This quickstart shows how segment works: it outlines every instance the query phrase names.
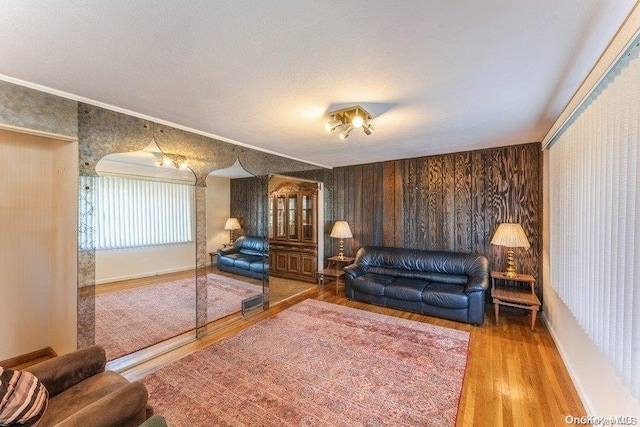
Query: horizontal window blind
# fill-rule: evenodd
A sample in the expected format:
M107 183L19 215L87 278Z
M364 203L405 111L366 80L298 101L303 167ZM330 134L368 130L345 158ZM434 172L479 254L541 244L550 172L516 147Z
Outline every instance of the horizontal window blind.
M125 248L184 243L193 241L193 186L189 185L161 182L130 179L118 177L100 177L93 180L93 194L95 210L93 217L94 223L94 242L96 250Z
M640 228L635 216L640 210L640 198L637 193L639 176L640 70L639 44L637 38L554 140L549 150L550 197L550 246L551 284L592 340L607 358L612 366L635 397L640 398L640 270Z

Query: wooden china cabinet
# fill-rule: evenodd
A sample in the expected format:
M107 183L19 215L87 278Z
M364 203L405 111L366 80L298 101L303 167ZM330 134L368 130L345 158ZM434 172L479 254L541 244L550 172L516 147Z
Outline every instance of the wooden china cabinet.
M317 184L302 182L284 182L270 193L269 203L270 275L312 282L316 281L317 261Z

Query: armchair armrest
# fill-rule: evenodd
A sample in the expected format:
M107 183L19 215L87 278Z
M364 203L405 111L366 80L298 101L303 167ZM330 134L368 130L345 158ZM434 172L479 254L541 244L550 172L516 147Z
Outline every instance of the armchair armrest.
M31 372L42 382L49 392L50 397L54 396L82 381L105 370L106 360L105 350L99 346L95 345L71 353L53 358L32 366L24 370Z
M366 269L362 266L358 264L351 264L343 268L345 269L344 270L345 274L349 279L354 279L359 276L363 275L366 273Z
M140 381L135 381L112 392L93 403L85 407L60 423L55 426L61 427L110 427L116 425L126 425L136 426L144 422L146 418L146 405L148 397L148 393L144 385Z
M231 246L229 247L222 248L217 250L217 254L220 255L226 255L238 252L240 251L234 246Z
M471 292L485 291L489 288L489 283L488 279L485 274L485 276L471 276L465 287L465 293L468 294L473 293Z

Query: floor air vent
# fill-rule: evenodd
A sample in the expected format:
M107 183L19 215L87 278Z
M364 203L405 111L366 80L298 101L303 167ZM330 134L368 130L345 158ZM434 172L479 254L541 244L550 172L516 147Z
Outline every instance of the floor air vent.
M261 293L260 295L256 295L243 300L242 301L242 314L243 316L248 312L257 308L263 305L263 296Z

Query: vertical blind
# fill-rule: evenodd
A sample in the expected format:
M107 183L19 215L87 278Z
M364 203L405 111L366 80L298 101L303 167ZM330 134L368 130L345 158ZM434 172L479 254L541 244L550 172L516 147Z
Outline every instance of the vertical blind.
M193 201L193 186L190 185L112 177L101 177L94 180L93 193L95 210L94 215L95 226L94 239L95 250L137 247L192 242L193 238L192 223Z
M550 190L550 244L551 284L585 330L635 397L640 398L640 228L636 221L636 213L640 211L640 198L637 193L639 174L640 72L639 42L637 38L552 142L549 152Z

